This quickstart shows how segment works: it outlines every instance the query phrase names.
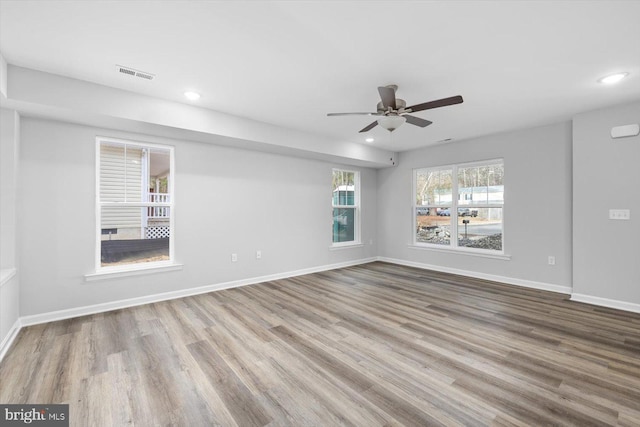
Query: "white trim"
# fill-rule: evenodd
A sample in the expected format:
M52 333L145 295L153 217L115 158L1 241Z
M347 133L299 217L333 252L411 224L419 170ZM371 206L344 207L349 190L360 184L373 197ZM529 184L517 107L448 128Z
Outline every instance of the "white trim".
M5 59L0 52L0 94L2 95L2 99L7 100L7 79L8 65Z
M105 142L119 144L130 145L134 145L142 148L147 147L162 149L166 149L170 147L174 148L175 146L170 144L150 142L142 140L134 140L115 137L106 136L100 135L96 135L96 139Z
M411 202L412 210L412 230L414 230L417 224L417 209L426 207L429 208L446 208L450 209L450 236L459 236L459 209L469 208L484 209L502 209L501 220L501 244L502 250L498 252L498 255L504 255L505 238L504 215L505 210L504 175L503 178L503 204L491 203L487 203L468 205L460 205L459 183L458 172L460 168L487 166L499 163L504 168L504 158L486 159L485 160L432 167L423 167L413 169L412 180L412 198ZM420 171L447 171L451 170L452 192L452 199L450 204L440 205L433 204L421 205L416 205L417 187L417 176ZM451 238L449 247L455 249L460 247L457 238ZM417 241L417 233L412 231L412 246L420 245Z
M14 323L8 333L5 337L0 344L0 362L1 362L10 348L21 329L22 326L20 317Z
M170 195L170 201L171 203L169 220L170 224L170 234L169 257L170 260L175 263L175 245L176 225L175 221L176 215L175 190L176 169L175 168L175 146L170 146L170 169L167 175L167 191Z
M570 299L577 302L612 308L631 312L640 313L640 304L627 302L623 301L615 300L605 298L592 296L584 294L572 293Z
M184 264L179 264L175 263L159 265L155 263L150 265L143 265L135 264L127 266L129 268L123 268L111 270L107 268L104 268L96 272L87 274L84 276L86 282L125 277L150 274L173 271L182 270Z
M463 255L468 255L480 257L504 260L511 260L511 255L504 254L500 252L488 250L475 250L468 248L458 247L454 248L446 245L438 246L431 244L408 244L409 249L420 250L424 250Z
M95 208L94 217L96 221L94 225L95 235L94 262L94 269L101 265L101 219L102 209L100 201L100 184L101 162L101 145L102 141L99 135L96 139L94 157L95 155L95 195L94 202Z
M157 202L102 202L102 206L111 207L117 206L118 207L152 207L156 206L161 207L172 207L173 205L169 202L155 203ZM148 193L151 194L157 194L155 193Z
M4 269L0 270L0 288L10 281L11 277L12 279L16 274L16 268L7 268L9 269Z
M129 264L127 268L121 269L127 274L116 274L108 267L102 267L101 262L101 222L102 208L112 206L133 206L137 207L158 206L165 206L170 209L169 226L170 233L169 246L169 263L175 264L175 246L174 242L175 230L175 196L174 192L175 170L175 146L101 136L97 135L95 145L95 216L96 220L95 229L96 235L95 258L95 273L85 275L86 281L99 280L99 275L109 275L109 277L117 277L135 275L130 270L141 270L141 274L148 274L150 269L138 264ZM170 165L167 177L168 181L167 191L170 196L168 203L130 202L125 198L125 202L101 202L101 147L103 143L119 144L125 146L125 164L126 160L126 146L138 147L143 150L148 149L156 149L169 151L169 157ZM148 185L142 187L143 195L148 191ZM144 220L141 224L141 232L144 232ZM149 171L143 168L142 175ZM150 153L147 157L147 162L150 161Z
M355 248L359 248L364 247L364 244L360 242L343 242L349 244L345 244L339 245L335 244L329 247L330 251L346 249Z
M142 173L141 174L143 194L146 196L145 200L149 201L148 194L149 189L150 157L149 151L146 147L142 149L142 155L145 160L141 162ZM146 227L148 227L148 209L143 209L142 220L141 222L140 233L141 236L145 236L144 232Z
M332 177L335 172L339 172L354 173L354 205L334 205L333 200L333 189L332 192L332 199L331 203L332 209L332 218L334 209L354 209L354 219L355 223L354 232L354 240L343 242L332 242L332 247L337 248L344 246L353 246L361 244L361 197L361 172L358 170L354 170L338 168L332 168ZM333 229L332 231L332 241L333 239ZM333 220L332 222L332 229L333 227Z
M487 280L513 285L542 290L565 294L571 294L572 288L569 286L551 284L540 282L482 273L454 268L433 265L410 261L384 257L378 257L379 261L423 269L431 270Z
M378 258L368 258L321 266L275 274L231 281L199 287L133 298L51 312L21 317L21 326L27 326L61 320L119 309L202 294L220 290L238 287L303 275L374 262Z

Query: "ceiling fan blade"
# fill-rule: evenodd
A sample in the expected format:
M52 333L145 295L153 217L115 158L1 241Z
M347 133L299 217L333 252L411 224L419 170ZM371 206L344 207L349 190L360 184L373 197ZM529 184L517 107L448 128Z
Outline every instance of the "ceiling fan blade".
M377 87L382 101L382 103L386 110L390 107L394 110L397 110L396 103L395 89L388 87Z
M406 114L402 116L407 119L405 120L409 123L423 128L431 124L432 124L432 122L428 120L427 120Z
M370 115L368 116L375 115L380 115L379 113L363 112L351 112L349 113L328 113L327 116L339 116L358 115Z
M375 121L373 122L358 132L361 133L366 132L372 129L379 124L377 123L379 122Z
M406 110L410 110L412 112L416 112L436 108L457 104L462 103L464 99L460 96L451 97L419 104L406 108Z

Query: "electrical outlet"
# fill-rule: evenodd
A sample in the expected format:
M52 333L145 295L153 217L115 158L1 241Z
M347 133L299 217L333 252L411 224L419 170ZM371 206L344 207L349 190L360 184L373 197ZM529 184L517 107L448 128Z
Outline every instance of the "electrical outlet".
M261 250L257 250L256 253L256 259L261 259Z
M556 263L556 261L555 256L549 256L548 259L548 264L551 265L555 265Z
M610 209L609 212L609 219L616 220L630 220L630 210L628 209Z
M231 260L232 262L236 262L238 261L238 257L236 253L232 253L231 256Z

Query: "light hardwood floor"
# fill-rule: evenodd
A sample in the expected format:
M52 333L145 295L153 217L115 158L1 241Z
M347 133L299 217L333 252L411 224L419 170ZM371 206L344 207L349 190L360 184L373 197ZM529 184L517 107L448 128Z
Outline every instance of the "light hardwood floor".
M571 302L562 295L379 262L24 328L0 366L0 403L69 403L71 426L171 425L192 426L325 426L332 425L377 426L475 425L520 426L563 425L590 426L640 426L640 315Z

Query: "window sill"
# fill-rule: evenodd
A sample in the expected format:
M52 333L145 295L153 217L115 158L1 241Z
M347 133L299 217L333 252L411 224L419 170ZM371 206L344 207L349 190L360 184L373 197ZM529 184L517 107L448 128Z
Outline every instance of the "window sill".
M355 248L364 247L363 243L356 242L356 243L345 244L341 245L333 245L328 248L332 251L337 250L348 249Z
M117 278L152 274L173 271L182 270L183 264L171 263L173 264L166 264L141 267L137 266L133 268L130 267L126 268L103 270L84 275L86 282Z
M487 258L503 260L511 260L511 255L500 253L491 253L487 251L483 251L467 249L458 248L456 249L444 247L440 247L433 245L421 245L411 244L408 245L409 249L420 250L434 251L444 253L448 253L460 255L466 255Z

